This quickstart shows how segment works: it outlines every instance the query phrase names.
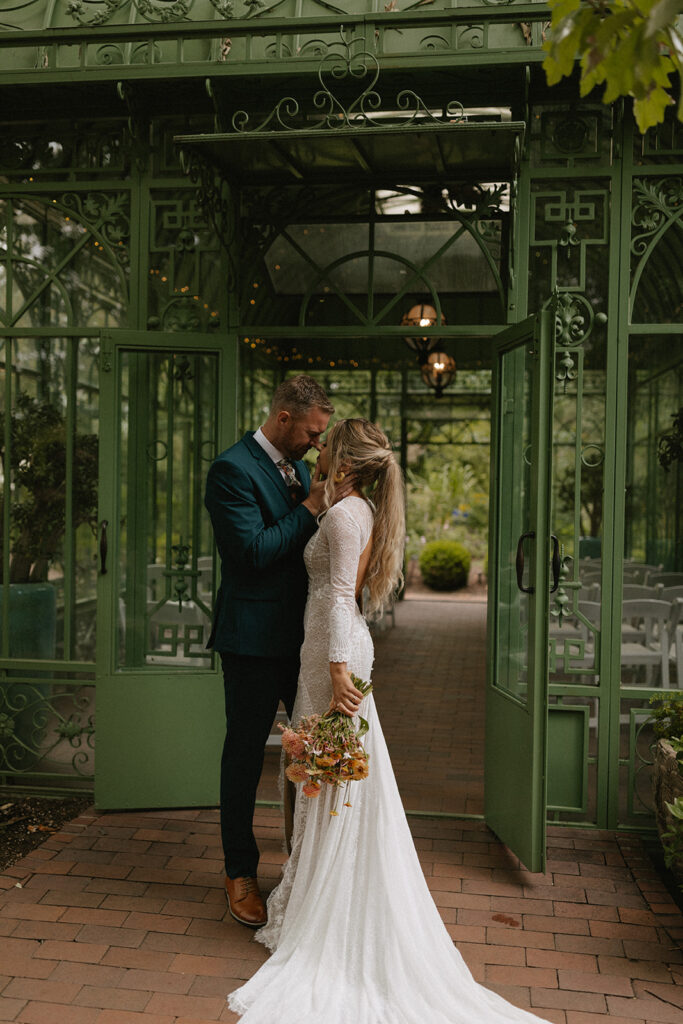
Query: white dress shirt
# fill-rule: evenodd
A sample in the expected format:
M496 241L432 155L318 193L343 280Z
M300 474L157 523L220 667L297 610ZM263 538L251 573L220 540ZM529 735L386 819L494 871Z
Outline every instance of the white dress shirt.
M269 457L276 465L281 460L286 457L270 442L263 432L260 426L253 436L254 439L266 453ZM278 467L282 477L286 481L286 474L282 468Z

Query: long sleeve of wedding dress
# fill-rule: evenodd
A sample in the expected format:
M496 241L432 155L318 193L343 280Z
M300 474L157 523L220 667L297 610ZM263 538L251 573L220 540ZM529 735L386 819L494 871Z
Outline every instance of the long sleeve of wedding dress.
M325 533L329 552L330 603L329 616L329 641L328 662L347 662L350 655L357 608L355 595L357 571L361 553L369 538L366 517L357 518L346 510L342 504L337 512L332 509L328 515Z
M240 1024L508 1024L539 1024L539 1018L510 1004L474 981L442 922L428 888L411 837L371 693L358 712L367 720L370 728L363 741L369 755L370 777L350 784L349 807L341 807L338 816L330 816L334 788L326 785L318 798L305 798L298 787L292 850L281 881L268 900L268 924L254 936L273 953L254 976L227 998L230 1008L242 1015ZM299 686L293 719L328 709L331 693L329 661L346 661L349 671L368 681L373 661L372 640L355 601L355 584L360 555L372 533L372 510L364 500L351 496L329 510L305 551L309 588Z

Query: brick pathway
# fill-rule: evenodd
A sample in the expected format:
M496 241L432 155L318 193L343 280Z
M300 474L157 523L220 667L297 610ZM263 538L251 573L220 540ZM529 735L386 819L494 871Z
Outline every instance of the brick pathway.
M216 810L188 811L82 815L0 877L0 1020L37 1024L205 1024L237 1020L224 1003L226 994L256 970L267 955L248 930L225 915ZM680 1024L683 1019L683 955L675 944L683 938L683 918L652 868L637 837L551 828L549 873L531 876L481 823L412 818L411 825L427 880L447 927L476 978L511 1000L558 1024ZM264 888L273 886L283 860L279 811L263 808L257 815Z
M218 816L214 809L165 812L82 815L0 877L0 1020L36 1024L204 1024L237 1020L224 1003L226 994L254 972L267 956L248 930L227 916L223 897ZM637 837L557 828L549 830L549 863L547 875L529 875L481 822L412 817L410 821L423 868L445 923L476 978L513 1001L558 1024L683 1024L683 918L651 865ZM405 804L410 808L479 813L482 802L484 647L484 605L436 600L425 595L397 607L397 628L376 638L376 696ZM266 890L275 884L283 860L279 811L262 807L257 813L257 832L262 849L261 878ZM429 769L417 778L404 751L409 741L428 752ZM274 797L274 755L261 795Z

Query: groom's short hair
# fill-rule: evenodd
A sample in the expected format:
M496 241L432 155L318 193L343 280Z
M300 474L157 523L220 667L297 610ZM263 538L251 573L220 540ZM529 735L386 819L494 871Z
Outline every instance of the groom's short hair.
M313 378L305 374L300 374L280 382L273 395L270 410L271 415L283 410L287 411L295 418L302 416L314 408L319 408L322 412L332 415L335 410L323 387Z

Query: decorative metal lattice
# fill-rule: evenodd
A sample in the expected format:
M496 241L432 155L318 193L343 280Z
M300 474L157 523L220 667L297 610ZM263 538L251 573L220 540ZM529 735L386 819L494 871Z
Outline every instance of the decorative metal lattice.
M233 130L243 135L255 135L267 132L310 131L321 129L336 131L364 129L368 127L387 128L417 123L444 124L460 123L466 120L464 106L458 101L452 100L445 103L442 116L437 116L417 93L409 89L400 90L390 108L383 108L382 98L376 87L380 73L380 66L377 57L365 47L365 38L347 36L341 32L341 52L329 51L323 56L318 69L320 88L311 99L316 112L304 117L298 100L290 96L280 99L268 116L252 128L249 115L245 110L239 110L233 114L231 121ZM363 88L355 97L349 98L349 85ZM391 110L398 111L393 116Z
M16 776L39 774L73 775L84 781L91 780L94 774L94 687L87 685L70 686L42 681L24 681L6 680L0 688L0 773L9 773Z

